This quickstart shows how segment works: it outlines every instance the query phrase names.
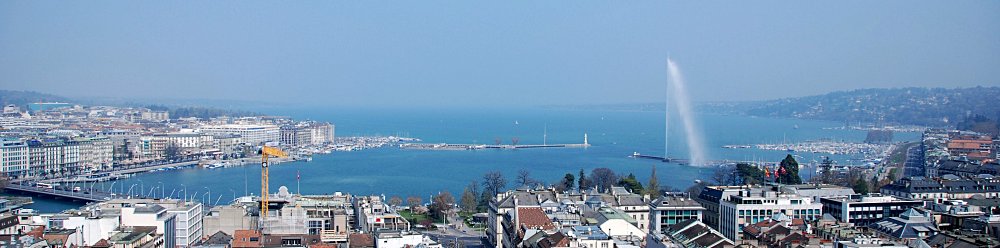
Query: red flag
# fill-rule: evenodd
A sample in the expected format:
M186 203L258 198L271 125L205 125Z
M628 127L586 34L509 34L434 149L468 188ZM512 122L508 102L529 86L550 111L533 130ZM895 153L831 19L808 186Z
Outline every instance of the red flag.
M785 168L786 167L781 167L780 169L780 173L783 174L787 174L787 172Z
M765 166L764 169L765 177L770 177L770 172L768 168L768 167Z

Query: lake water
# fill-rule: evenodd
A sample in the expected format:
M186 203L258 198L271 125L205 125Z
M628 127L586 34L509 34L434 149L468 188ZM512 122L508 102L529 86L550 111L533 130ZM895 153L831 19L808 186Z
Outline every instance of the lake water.
M567 148L463 151L403 150L394 147L316 155L313 161L278 164L270 168L271 191L284 184L290 191L308 194L343 192L359 195L382 194L389 196L420 196L426 200L432 194L444 191L460 194L464 187L474 180L481 181L482 175L490 171L500 171L508 178L508 188L512 188L517 172L526 168L535 179L551 183L557 182L566 173L576 174L582 169L589 173L593 168L606 167L624 175L632 173L643 183L647 182L652 168L656 167L660 183L682 189L690 186L695 179L708 180L713 169L627 157L634 152L662 156L664 139L663 128L664 122L662 112L630 112L528 109L490 110L452 109L430 110L384 110L283 109L268 111L272 114L289 115L294 118L335 122L337 136L401 134L422 139L429 143L479 143L492 144L496 138L508 145L517 136L522 144L541 144L547 129L547 143L582 143L585 132L592 146L585 149ZM697 118L705 138L709 158L715 160L723 159L779 161L787 154L783 151L764 151L753 149L723 149L722 145L793 142L820 139L828 139L861 142L867 134L861 131L823 129L843 125L832 122L725 115L701 114ZM186 187L188 197L216 203L226 203L235 196L260 193L260 170L259 165L219 169L190 169L147 173L114 183L115 190L152 193L180 197ZM680 125L671 123L670 149L671 157L686 158L687 151ZM39 199L33 208L49 212L80 205ZM918 133L896 133L896 141L919 139ZM819 160L821 155L799 154L804 161ZM847 156L834 156L835 160L846 163ZM809 170L802 170L802 177L808 177ZM296 174L301 174L301 180L296 181Z

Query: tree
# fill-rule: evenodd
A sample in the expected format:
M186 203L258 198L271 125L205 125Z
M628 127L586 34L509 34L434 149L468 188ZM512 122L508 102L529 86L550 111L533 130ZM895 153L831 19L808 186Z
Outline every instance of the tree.
M525 169L522 169L518 171L517 181L518 185L523 186L530 186L532 185L534 181L530 176L530 171L529 171Z
M696 183L689 187L685 190L690 196L695 197L696 197L701 194L701 193L708 184L702 181L698 180Z
M790 153L780 163L780 168L784 170L780 172L779 177L779 183L788 184L801 184L802 182L801 178L799 175L799 168L798 163Z
M653 165L652 170L649 181L647 185L645 194L649 195L654 198L663 195L663 191L660 189L660 185L659 185L656 173L656 167L657 166Z
M641 194L645 191L642 185L631 172L629 175L620 179L617 184L619 186L624 187L630 191L637 194Z
M579 172L578 181L578 186L580 191L583 191L591 187L590 183L587 178L585 174L583 169L582 168Z
M506 187L506 180L503 176L500 171L492 171L487 173L483 177L483 190L480 196L479 205L478 203L479 208L486 208L489 204L497 195L501 191Z
M560 181L560 182L556 184L556 189L559 191L566 191L571 189L574 187L576 179L574 175L571 173L567 173Z
M506 187L506 180L500 171L492 171L487 173L483 177L483 181L484 193L490 196L490 198L494 197L501 191Z
M597 187L600 192L605 192L609 190L619 179L617 175L611 169L602 167L593 169L591 173L591 177L590 181Z
M9 187L10 182L10 178L8 177L0 177L0 192L1 194L8 185Z
M396 206L396 207L400 206L403 202L403 200L398 196L394 196L390 198L389 203L392 206Z
M864 178L862 177L858 177L853 186L855 193L860 194L865 194L869 193L868 184Z
M720 165L714 169L712 177L713 182L717 185L730 185L732 176L736 170L732 167L724 165Z
M181 154L180 151L180 147L175 144L171 142L170 141L165 148L164 153L165 158L169 160L175 160L179 159Z
M764 181L764 172L760 169L750 164L742 163L736 164L737 184L759 184Z
M478 204L476 190L477 184L474 180L472 183L465 188L461 197L461 206L463 211L468 212L475 212Z
M445 218L448 213L452 208L455 202L455 200L451 193L447 191L443 191L445 192L440 193L432 198L432 202L430 206L430 210L433 215L439 218Z
M407 199L407 203L409 206L411 210L411 211L420 206L422 202L422 200L420 197L416 196L409 196Z

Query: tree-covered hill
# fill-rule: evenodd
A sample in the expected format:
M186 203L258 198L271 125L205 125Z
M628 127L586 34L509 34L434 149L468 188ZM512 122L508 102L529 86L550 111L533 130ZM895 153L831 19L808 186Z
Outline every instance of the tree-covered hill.
M838 121L852 123L876 123L881 117L885 123L907 124L937 127L953 127L959 122L969 117L978 115L994 118L1000 113L1000 87L975 87L973 88L913 88L867 89L835 92L821 95L780 99L759 102L743 103L746 114L758 116L785 117Z

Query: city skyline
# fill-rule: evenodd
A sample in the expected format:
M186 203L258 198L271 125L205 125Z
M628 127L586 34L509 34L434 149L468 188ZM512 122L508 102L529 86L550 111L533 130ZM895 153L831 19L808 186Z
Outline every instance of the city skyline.
M668 55L675 59L690 81L689 90L696 101L759 100L864 88L997 86L1000 51L1000 4L992 2L962 2L940 3L891 1L887 2L753 4L642 2L628 5L556 2L521 4L494 4L449 2L439 5L420 3L344 3L276 5L261 2L234 4L225 2L140 4L120 2L92 3L0 2L0 35L13 38L0 44L0 83L5 89L38 91L71 97L105 97L109 98L247 100L319 106L425 106L477 102L511 105L586 104L662 102Z

